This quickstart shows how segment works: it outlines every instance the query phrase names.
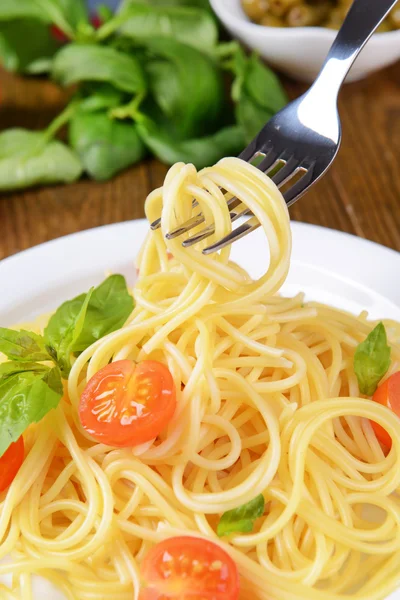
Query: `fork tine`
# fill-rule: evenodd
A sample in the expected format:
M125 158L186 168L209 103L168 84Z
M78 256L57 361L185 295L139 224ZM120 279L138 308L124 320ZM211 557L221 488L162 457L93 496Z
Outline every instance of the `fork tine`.
M157 230L161 225L161 218L158 218L150 224L150 229L153 230ZM197 205L198 207L198 202L194 199L193 198L192 204L192 208L195 208Z
M202 241L211 235L215 232L215 228L213 224L212 224L201 231L195 236L189 238L182 242L183 247L190 247ZM246 208L243 212L231 212L230 215L231 221L232 223L242 217L252 214L250 209Z
M208 255L214 252L218 251L240 239L258 228L260 224L255 217L253 217L226 236L214 244L202 250L202 254Z
M260 163L257 167L257 168L265 173L265 172L269 171L273 167L274 167L278 160L280 158L278 154L271 149L272 150L269 150L265 157Z
M167 239L173 239L182 235L205 221L204 214L200 213L183 223L175 229L171 231L166 234ZM236 208L241 202L238 198L234 197L227 202L228 208Z
M150 229L154 231L155 230L159 229L161 225L161 218L158 218L150 224Z
M201 213L199 213L178 227L167 233L166 236L167 239L173 239L189 231L195 227L199 225L205 221L205 216Z
M299 162L292 157L288 158L286 163L272 179L279 187L291 178L294 174L298 166ZM210 225L201 231L196 235L185 240L182 244L185 247L190 247L211 236L215 231L214 225ZM247 209L239 213L230 213L232 223L241 217L247 216L252 214L250 210ZM278 159L285 160L282 154Z
M292 177L300 162L292 156L287 161L285 165L274 175L273 174L272 180L278 187L282 185Z
M187 239L182 242L182 246L185 247L190 247L205 239L211 235L215 232L215 228L214 225L210 225L204 229L198 234Z
M289 206L295 202L307 189L310 184L313 180L314 169L315 161L311 164L303 167L307 171L305 171L303 176L292 186L286 191L283 194L286 204ZM299 172L302 168L302 164L296 171Z
M239 156L240 159L247 161L245 162L250 162L256 157L260 155L261 153L264 154L264 152L260 152L257 148L257 146L256 139L254 139L242 152Z

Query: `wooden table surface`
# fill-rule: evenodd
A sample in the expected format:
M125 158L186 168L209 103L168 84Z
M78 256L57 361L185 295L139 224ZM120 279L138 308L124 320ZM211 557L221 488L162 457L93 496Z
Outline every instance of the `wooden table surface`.
M328 174L299 202L291 209L291 218L352 233L388 246L400 251L400 62L393 66L362 81L346 85L340 97L340 112L343 128L343 143L337 159ZM155 187L161 185L167 168L154 160L148 160L122 173L111 181L101 184L86 180L67 186L56 186L29 190L0 196L0 259L47 240L96 226L143 217L144 198ZM50 82L33 79L22 79L0 71L0 130L14 126L42 128L58 113L65 100L61 91ZM293 99L307 88L302 84L284 81L289 94Z

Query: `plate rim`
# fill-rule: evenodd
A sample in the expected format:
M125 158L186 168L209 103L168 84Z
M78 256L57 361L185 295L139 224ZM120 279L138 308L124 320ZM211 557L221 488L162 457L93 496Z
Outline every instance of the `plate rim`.
M48 240L19 251L11 255L0 260L0 277L3 266L22 259L28 254L33 253L39 249L48 248L55 245L83 237L89 234L95 234L105 230L129 227L135 224L142 226L148 221L144 218L130 220L107 224L102 225L85 229ZM377 249L379 251L385 251L395 260L400 260L400 252L389 247L369 239L361 237L355 234L315 224L294 220L290 220L291 228L295 230L309 229L316 233L321 233L333 235L338 238L355 241L361 246Z

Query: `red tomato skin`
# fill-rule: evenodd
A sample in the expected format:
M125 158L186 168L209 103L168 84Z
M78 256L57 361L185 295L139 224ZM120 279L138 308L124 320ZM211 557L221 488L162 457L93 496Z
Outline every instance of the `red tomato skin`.
M58 27L55 25L51 25L50 27L50 31L52 36L57 42L61 43L65 43L69 41L69 37Z
M151 549L142 562L141 571L144 582L144 586L140 594L139 600L238 600L240 584L238 570L235 563L226 551L218 545L208 540L190 536L180 536L164 540Z
M373 400L390 409L400 418L400 371L392 375L383 383L378 387L373 396ZM382 426L375 422L371 421L372 426L378 439L384 446L390 449L392 445L392 441L390 436L386 430Z
M107 365L96 373L88 382L82 394L79 407L79 415L82 426L96 441L115 447L133 447L152 440L162 432L172 418L176 408L176 394L173 379L167 367L156 361L144 361L136 365L132 360L121 360ZM99 420L99 395L109 394L113 384L116 398L112 397L113 416L112 420L103 421ZM133 387L137 381L139 395L141 391L140 385L141 377L147 386L152 385L156 393L154 397L144 389L146 400L143 405L135 402L135 394L130 390L125 390L133 379ZM129 405L134 405L142 410L140 416L136 411L134 416L129 409ZM122 392L122 400L118 399ZM104 403L103 397L100 403Z
M99 15L95 14L90 19L91 23L95 29L99 29L102 25L103 24L102 20Z
M5 491L10 486L18 472L24 460L24 455L25 451L24 446L23 435L16 442L12 443L0 459L0 492Z

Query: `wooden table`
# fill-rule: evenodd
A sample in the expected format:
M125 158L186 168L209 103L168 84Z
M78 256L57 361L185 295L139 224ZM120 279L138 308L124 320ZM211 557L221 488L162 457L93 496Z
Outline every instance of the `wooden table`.
M340 110L343 127L343 144L336 162L327 175L311 192L291 209L292 218L298 220L350 232L400 250L400 63L363 81L347 85L341 93ZM149 160L124 172L111 181L99 184L86 180L67 186L56 186L25 191L0 196L0 259L47 240L92 227L142 217L144 200L149 191L162 183L167 168L154 160ZM49 82L32 79L24 80L0 71L0 130L14 126L42 128L58 113L65 100L61 91ZM304 85L287 81L285 85L291 97L296 97L305 89Z

